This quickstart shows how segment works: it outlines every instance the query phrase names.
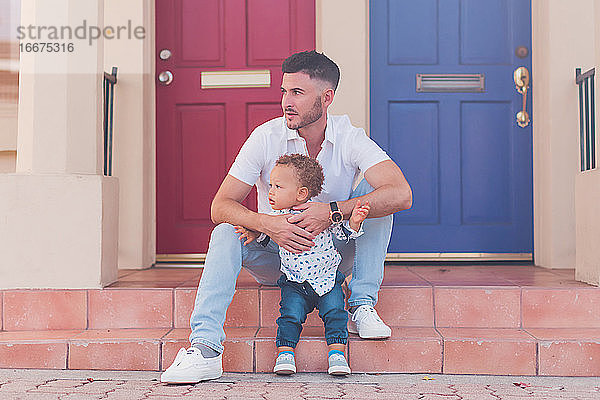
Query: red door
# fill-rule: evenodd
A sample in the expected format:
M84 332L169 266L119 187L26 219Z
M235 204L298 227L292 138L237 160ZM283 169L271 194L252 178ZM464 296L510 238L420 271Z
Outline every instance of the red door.
M313 0L156 0L156 32L157 112L157 254L203 253L207 251L209 234L213 227L210 217L211 201L241 146L253 128L269 119L282 115L280 104L281 62L291 53L315 48L315 6ZM262 82L264 87L224 88L222 86L248 86L239 79L239 71L257 71L260 79L270 78L270 84ZM211 78L216 87L208 87L200 82L208 83L210 71L220 71ZM256 209L255 195L251 194L246 201L247 206ZM229 84L218 84L223 79L229 79ZM255 82L249 85L261 85Z

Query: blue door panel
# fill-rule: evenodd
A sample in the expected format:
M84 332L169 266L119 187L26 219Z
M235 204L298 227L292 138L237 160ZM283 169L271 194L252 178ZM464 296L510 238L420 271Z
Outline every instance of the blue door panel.
M370 2L371 101L371 135L401 167L413 190L413 208L395 215L390 252L462 252L527 253L532 251L532 156L531 125L523 129L516 125L515 116L522 106L522 96L516 92L512 76L515 68L522 65L531 70L531 56L521 59L516 57L514 50L518 46L531 47L530 0L385 0ZM475 74L485 75L485 90L481 93L432 93L416 92L416 74ZM526 106L531 116L531 95Z
M510 12L511 2L506 0L463 0L459 2L460 12L460 59L462 64L496 64L508 65L512 62L511 41L507 40L511 35ZM524 6L526 2L521 2Z
M439 132L437 123L438 119L438 102L392 102L389 106L390 121L388 143L388 150L400 159L408 159L414 154L420 154L419 158L405 168L404 173L412 177L412 184L415 198L413 207L410 213L397 214L396 218L401 219L402 223L419 224L439 224L439 155L438 150ZM411 126L410 132L402 128L407 126Z
M510 130L512 119L511 107L509 102L461 102L461 151L460 155L461 165L461 223L465 225L502 224L513 224L511 195L510 172L510 138L505 133Z
M389 28L388 55L389 64L393 65L412 64L438 64L438 36L436 26L432 27L424 25L423 21L437 21L438 8L436 0L420 0L418 5L411 1L390 1L387 16L387 24Z

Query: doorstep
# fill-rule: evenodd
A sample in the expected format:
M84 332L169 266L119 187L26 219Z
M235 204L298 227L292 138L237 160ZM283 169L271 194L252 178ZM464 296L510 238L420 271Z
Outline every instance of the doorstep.
M469 374L600 376L600 289L574 280L574 270L549 270L528 265L486 265L410 266L387 265L376 309L384 320L393 327L392 337L386 340L366 341L351 335L348 345L349 362L354 372L393 372ZM170 365L180 347L188 347L189 320L202 270L194 268L153 268L141 271L122 270L116 283L102 290L0 290L0 368L131 370L159 371ZM275 357L274 341L278 312L279 292L277 288L257 284L244 270L237 281L235 296L227 314L224 369L230 372L271 372ZM314 311L308 318L297 352L298 370L306 372L326 371L326 348L321 321Z

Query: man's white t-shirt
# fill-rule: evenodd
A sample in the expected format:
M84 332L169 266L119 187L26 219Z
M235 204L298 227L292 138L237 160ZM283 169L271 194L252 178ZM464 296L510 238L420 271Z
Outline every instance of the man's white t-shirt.
M368 137L363 129L352 126L348 115L332 116L328 114L324 141L316 158L323 168L325 178L321 193L311 200L319 202L343 201L350 197L353 183L360 173L377 164L390 158L373 140ZM230 175L249 185L256 185L258 194L258 213L269 213L273 211L268 201L269 177L277 159L284 154L298 153L308 155L306 143L296 130L288 129L283 116L266 122L255 129L251 134L242 147L229 171Z

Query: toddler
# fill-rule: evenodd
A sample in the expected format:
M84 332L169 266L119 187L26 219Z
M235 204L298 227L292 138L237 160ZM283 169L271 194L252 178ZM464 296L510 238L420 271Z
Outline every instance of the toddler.
M333 245L332 233L342 240L354 239L362 234L361 226L370 209L368 202L362 205L358 199L349 220L342 223L334 224L313 239L314 245L311 249L300 254L295 254L279 247L282 274L277 283L281 289L280 316L277 320L278 328L276 342L278 353L273 373L285 375L296 373L294 351L308 313L317 308L324 323L326 340L329 348L328 359L328 373L332 375L348 375L350 371L345 355L345 350L348 336L347 325L347 312L344 306L344 295L341 285L345 278L337 269L342 258ZM299 212L290 209L320 194L324 179L322 168L317 161L301 154L289 154L279 157L270 175L269 201L274 214L287 214ZM237 225L236 230L245 245L255 240L261 243L266 236Z

